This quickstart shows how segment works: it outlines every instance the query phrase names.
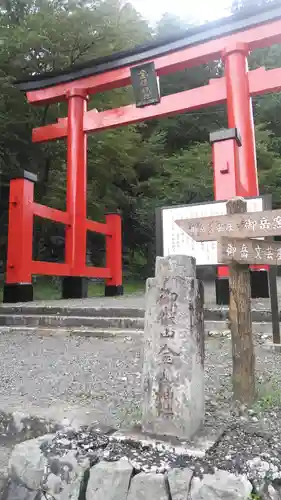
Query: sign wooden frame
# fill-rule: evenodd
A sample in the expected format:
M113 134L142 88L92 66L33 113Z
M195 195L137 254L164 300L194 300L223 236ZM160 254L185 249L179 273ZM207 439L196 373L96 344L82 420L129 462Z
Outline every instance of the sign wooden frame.
M164 256L168 255L165 251L164 237L165 239L164 231L168 229L165 225L165 212L174 210L176 211L179 209L185 209L196 208L196 207L204 209L211 206L215 207L219 205L224 205L224 210L226 215L226 206L227 200L221 200L217 201L213 201L201 203L187 204L178 205L170 206L165 206L156 208L155 214L156 220L156 256ZM270 210L272 205L272 198L270 194L262 195L258 197L246 197L246 201L250 200L261 199L262 201L262 210ZM206 262L205 264L197 264L197 266L203 268L217 266L218 261L210 263ZM191 255L188 251L184 252L183 253L181 249L180 253ZM198 246L202 248L202 243L198 243ZM205 243L205 246L208 247L208 243ZM169 229L172 231L172 228ZM176 215L175 218L176 221Z
M277 236L281 234L281 209L276 210L263 210L261 215L259 212L247 212L244 214L234 214L230 216L223 215L215 217L205 217L198 219L179 220L175 221L177 225L190 234L195 241L200 242L217 240L224 237L233 239L234 238L240 239L251 238L262 238L270 236Z
M230 265L230 277L232 302L230 299L230 316L236 315L234 304L245 291L242 285L239 292L239 285L245 281L245 288L250 284L250 274L246 278L245 269L252 265L269 265L269 283L272 315L273 339L275 344L280 343L280 333L277 285L277 266L281 264L281 242L274 242L274 236L281 235L281 210L264 210L260 213L247 213L247 204L244 198L236 197L227 201L227 214L219 217L213 216L206 218L177 220L176 224L191 237L196 237L200 242L215 237L218 243L217 251L219 264L226 263ZM251 308L249 303L248 315ZM233 296L237 296L233 303ZM264 240L259 239L264 235Z

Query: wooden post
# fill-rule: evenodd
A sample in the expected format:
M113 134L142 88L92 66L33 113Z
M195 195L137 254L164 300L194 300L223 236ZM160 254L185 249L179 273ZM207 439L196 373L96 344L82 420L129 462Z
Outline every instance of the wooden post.
M273 344L280 344L280 335L279 312L278 300L277 281L277 266L270 266L268 274L270 297L272 317L272 326L273 340Z
M270 265L268 272L268 281L270 300L271 309L272 317L272 328L273 344L280 344L280 334L279 311L278 297L277 282L277 266ZM274 236L270 236L272 237L264 238L270 242L274 242Z
M233 261L229 266L229 278L230 296L229 315L232 343L233 373L233 385L234 399L246 404L252 403L255 397L255 358L252 333L251 306L251 294L249 264L240 264ZM228 201L226 205L228 214L244 213L247 209L246 201L242 198L235 198Z

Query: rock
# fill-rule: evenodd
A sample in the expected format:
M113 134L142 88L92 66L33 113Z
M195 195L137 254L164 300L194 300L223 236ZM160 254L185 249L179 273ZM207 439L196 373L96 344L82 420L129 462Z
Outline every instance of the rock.
M21 412L13 412L12 417L13 415L14 423L15 427L18 433L19 433L24 429L24 425L23 421L25 417L26 419L26 414L25 414Z
M268 483L273 479L278 475L278 467L269 462L263 460L259 457L255 457L251 460L247 460L246 465L248 470L247 474L250 478L255 488L258 492L263 491L264 487L266 489Z
M86 500L127 500L127 496L133 468L127 460L120 460L117 462L110 462L102 461L90 469L90 474L86 492Z
M57 494L61 491L62 485L62 481L60 477L52 473L50 473L47 478L46 483L46 489L51 495Z
M127 500L169 500L168 489L165 480L165 476L161 474L147 473L141 473L135 476L134 476L131 482L130 488Z
M252 486L245 476L237 476L225 471L217 470L214 475L208 474L204 475L202 480L195 478L192 481L190 496L190 500L247 500L252 492Z
M82 483L84 476L84 472L83 474L81 473L71 482L66 485L61 492L59 496L59 500L78 500L80 496L80 492L82 487Z
M56 458L49 458L48 465L49 469L53 474L58 475L60 474L61 470L61 463L59 459L60 458L54 457Z
M268 490L269 499L272 500L281 500L281 490L280 486L275 489L276 488L272 485L269 485Z
M61 500L67 500L69 497L73 500L78 500L81 496L82 491L85 493L81 497L85 498L86 489L88 481L90 470L90 458L86 458L81 462L80 462L77 468L73 469L71 476L71 482L68 486L67 490L64 490L63 494L68 491L68 496L61 494ZM73 477L75 478L73 481Z
M273 483L264 485L261 491L260 492L260 496L261 500L281 500L281 488L280 481L275 482L274 480Z
M59 500L78 500L80 497L80 492L85 490L85 484L89 476L90 462L88 458L86 458L78 464L73 453L70 452L62 457L57 458L60 464L57 468L58 473L54 474L52 471L48 476L45 485L46 492L53 496L55 493ZM52 470L56 470L54 469L54 461L52 461ZM51 470L50 466L48 470Z
M175 436L188 439L197 431L204 419L204 332L203 309L203 291L200 283L196 278L196 272L195 259L187 256L177 256L173 255L165 258L158 257L156 261L156 278L147 280L145 323L144 336L143 390L144 396L142 426L145 431L155 434Z
M9 480L8 477L0 475L0 499L3 499L7 497L7 495L6 493L8 489L9 484Z
M168 481L171 495L173 500L187 500L193 473L190 469L186 468L184 469L173 469L168 472Z
M47 460L44 456L40 448L40 444L42 443L42 437L20 443L15 446L12 452L9 463L9 472L12 478L16 478L28 488L36 490L40 488L47 464Z
M76 479L77 475L81 475L81 470L80 466L77 461L75 456L75 452L70 452L65 455L59 458L60 466L60 470L59 474L62 480L67 482L68 483L72 481L74 479ZM84 468L88 468L86 464L86 467L82 467ZM89 468L89 463L88 466Z
M41 494L36 490L30 490L23 485L21 484L16 483L18 482L11 480L6 490L3 495L0 498L2 498L6 500L34 500L37 498L39 499Z

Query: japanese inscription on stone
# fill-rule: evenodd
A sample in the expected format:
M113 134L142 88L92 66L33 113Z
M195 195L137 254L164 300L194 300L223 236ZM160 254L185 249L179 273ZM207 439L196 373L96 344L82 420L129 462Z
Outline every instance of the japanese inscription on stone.
M163 337L172 338L175 336L175 332L172 328L166 327L161 333L162 338Z
M168 364L172 364L173 362L174 356L176 356L178 354L166 344L160 349L159 354L161 355L162 361L163 363Z
M177 354L168 344L169 339L174 339L175 335L175 331L173 328L176 322L176 317L178 306L177 304L178 294L172 291L164 285L160 290L159 303L160 309L158 319L161 325L160 336L164 342L160 349L159 354L164 365L172 365L174 358ZM159 382L158 403L158 414L168 417L173 415L173 392L171 389L169 379L169 374L166 369L164 373L164 378L160 378Z
M173 392L169 378L169 377L166 371L164 370L159 384L158 405L158 415L162 415L167 417L171 416L172 418L173 414L173 410L172 408L173 402Z
M281 265L281 243L264 241L251 239L247 239L243 240L239 239L231 239L223 237L220 240L218 247L218 261L221 263L225 263L233 261L248 264L258 264Z
M238 214L207 217L199 219L187 219L177 220L176 223L181 228L196 241L210 241L219 239L220 237L239 238L254 238L281 235L281 209L277 210Z
M159 304L161 308L160 311L159 318L161 325L165 325L174 324L176 316L177 308L177 300L178 296L176 293L172 293L169 289L165 288L161 288L160 293Z

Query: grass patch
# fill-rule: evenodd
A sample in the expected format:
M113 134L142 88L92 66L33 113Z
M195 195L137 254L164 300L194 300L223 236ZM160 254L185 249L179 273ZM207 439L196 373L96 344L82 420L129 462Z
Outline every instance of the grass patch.
M49 278L39 277L34 284L34 300L40 301L41 300L56 300L61 298L61 285L60 280L56 280ZM144 292L145 288L145 282L129 281L124 281L124 295L130 295ZM99 283L89 282L88 289L88 297L104 297L104 283ZM0 300L2 300L3 292L3 283L0 286Z
M259 383L257 387L257 400L254 406L254 410L260 413L267 410L274 408L281 407L281 397L280 382L272 377L271 379L265 382Z

